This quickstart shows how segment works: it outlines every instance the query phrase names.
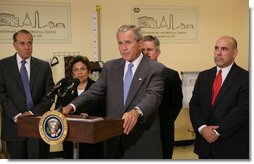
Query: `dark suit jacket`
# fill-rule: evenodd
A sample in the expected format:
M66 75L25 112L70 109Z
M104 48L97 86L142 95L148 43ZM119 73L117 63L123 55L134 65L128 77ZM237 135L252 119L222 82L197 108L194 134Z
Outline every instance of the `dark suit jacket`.
M216 158L249 158L249 72L241 68L234 63L223 84L216 99L213 107L211 107L211 103L212 87L213 83L216 73L216 67L202 72L198 76L190 103L190 116L192 124L196 133L195 152L199 155L208 155L208 153L212 153ZM210 125L218 125L219 127L217 130L220 135L221 135L217 141L211 144L207 143L197 130L200 126L205 124L209 126Z
M173 70L174 69L166 68L164 72L165 84L165 88L163 94L163 98L161 104L159 108L159 112L161 128L161 133L163 150L163 154L164 158L172 158L173 149L174 137L174 122L176 119L182 107L182 97L183 99L181 80L177 71Z
M99 142L94 144L84 143L79 143L79 159L99 159L103 158L103 142ZM77 112L75 112L71 114L78 115L83 112L87 113L90 116L98 116L105 117L105 98L103 98L98 101L92 101L88 103L84 106L80 105L76 111ZM63 107L67 105L74 99L79 96L78 95L77 90L76 88L72 94L67 94L64 98L58 97L57 100L55 108L57 109L60 105ZM73 142L68 141L64 141L63 144L64 153L64 157L67 159L73 159ZM93 80L89 78L84 92L86 92L91 86L94 82Z
M112 60L104 64L100 77L90 89L83 93L72 102L77 107L90 101L106 95L106 101L107 109L106 116L114 118L122 118L123 113L127 112L137 106L141 109L144 115L143 119L138 122L131 133L128 135L123 135L106 141L105 150L106 159L107 158L162 158L162 152L160 134L160 128L158 112L158 108L161 102L164 85L163 76L162 74L165 67L161 64L150 59L144 55L134 75L125 106L123 100L123 84L124 68L125 62L123 58ZM119 149L124 152L124 156L118 157L116 154Z
M105 117L105 98L103 98L98 101L93 101L88 104L87 103L85 107L81 106L79 106L75 113L71 113L77 115L78 115L82 113L83 112L87 113L90 116L98 116ZM64 97L65 98L58 97L56 103L55 107L56 109L61 105L63 107L67 105L74 99L77 97L78 97L77 89L76 88L72 94L69 94ZM95 81L89 78L86 86L85 91L87 91ZM84 108L87 110L83 111L83 109Z
M17 124L11 119L19 113L27 112L26 105L26 98L25 93L17 64L16 58L16 54L13 56L5 58L0 61L0 102L2 106L3 110L2 131L1 136L3 140L14 141L22 140L25 138L18 137L17 132ZM50 109L52 103L46 96L47 91L54 86L54 84L52 76L52 72L48 62L32 57L31 60L30 81L30 85L32 97L35 106L30 110L35 114L42 114Z

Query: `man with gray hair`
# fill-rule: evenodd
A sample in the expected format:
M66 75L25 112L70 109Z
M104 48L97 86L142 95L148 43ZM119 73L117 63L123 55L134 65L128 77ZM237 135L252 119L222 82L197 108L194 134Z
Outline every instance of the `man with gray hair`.
M163 159L172 159L174 142L174 123L182 107L182 97L183 99L182 91L181 80L177 71L173 70L174 69L167 68L164 72L165 83L162 102L161 103L159 109L160 124L161 132L161 136L163 155ZM145 36L144 35L143 42L142 51L144 55L146 55L150 58L155 61L158 61L158 58L161 52L160 49L160 43L159 39L155 36L149 35Z
M161 101L164 88L163 71L165 66L148 58L147 56L141 53L141 48L143 41L141 30L133 25L123 25L118 30L116 36L119 50L122 57L120 58L109 61L104 64L101 75L91 88L72 101L70 104L63 108L63 113L67 114L79 109L81 105L83 106L93 100L106 96L107 109L106 114L107 117L119 118L124 120L123 127L125 134L108 140L105 143L105 158L112 159L112 158L131 159L158 159L162 158L162 148L160 136L159 116L158 109Z
M54 83L51 69L48 62L42 60L32 56L33 48L33 36L29 31L22 29L13 34L13 45L16 51L17 52L13 55L0 60L0 100L3 110L3 114L1 139L6 141L8 153L9 153L10 159L37 159L48 158L49 149L49 145L41 139L31 138L27 138L18 136L18 118L23 116L43 114L51 108L53 102L46 96L50 89L54 87Z
M221 36L216 42L214 48L214 57L215 66L207 70L205 70L199 73L194 89L190 103L190 116L191 122L196 134L195 145L194 152L198 155L200 159L249 159L249 82L249 72L240 67L235 63L235 59L238 53L237 44L236 40L230 36Z

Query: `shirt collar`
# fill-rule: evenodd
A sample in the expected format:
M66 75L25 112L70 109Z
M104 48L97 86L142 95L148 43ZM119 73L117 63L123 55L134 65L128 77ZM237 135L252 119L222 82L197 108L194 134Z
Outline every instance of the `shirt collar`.
M144 54L140 53L139 57L133 61L132 62L135 68L137 68L137 67L141 61L142 57L143 59L143 55ZM127 65L131 62L127 61L126 60L125 65Z
M231 68L234 63L233 63L227 67L221 68L217 66L217 72L220 70L222 70L222 74L224 72L229 72Z
M20 64L23 59L22 59L18 53L16 55L17 63ZM29 64L30 64L31 58L31 57L28 58L24 60Z

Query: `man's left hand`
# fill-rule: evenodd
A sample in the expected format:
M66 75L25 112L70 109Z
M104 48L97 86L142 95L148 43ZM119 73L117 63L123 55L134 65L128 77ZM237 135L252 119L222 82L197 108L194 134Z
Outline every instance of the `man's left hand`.
M127 136L132 130L136 124L138 120L139 116L139 114L136 109L132 109L132 110L123 114L122 118L124 121L123 125L124 131L124 132Z

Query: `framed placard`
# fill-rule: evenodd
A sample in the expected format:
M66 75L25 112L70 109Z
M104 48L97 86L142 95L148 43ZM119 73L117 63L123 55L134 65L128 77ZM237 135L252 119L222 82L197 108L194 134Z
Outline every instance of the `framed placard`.
M161 42L198 42L198 7L194 6L178 6L180 7L172 6L135 6L131 6L132 23L141 28L144 35L154 35L159 38Z
M71 30L70 17L71 19L70 12L70 3L63 3L41 2L30 2L14 1L0 0L0 42L8 42L8 43L12 41L12 35L17 31L21 29L25 29L30 31L32 34L35 41L37 42L64 43L71 42Z

